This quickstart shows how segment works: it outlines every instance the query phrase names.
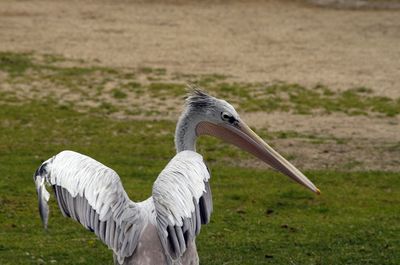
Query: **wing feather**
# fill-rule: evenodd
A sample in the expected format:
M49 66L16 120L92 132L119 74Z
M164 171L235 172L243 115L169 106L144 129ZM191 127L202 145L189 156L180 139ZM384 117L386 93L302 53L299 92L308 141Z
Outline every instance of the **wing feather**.
M119 263L123 263L125 257L131 256L136 248L139 236L143 226L143 214L140 206L129 199L122 186L119 176L111 169L91 158L75 152L69 151L63 151L54 157L43 163L41 167L37 170L34 176L39 199L39 206L41 217L45 227L47 227L48 209L47 202L49 197L44 184L46 182L52 185L59 207L63 215L71 218L79 222L86 228L94 232L116 255Z
M159 236L168 260L174 261L179 260L189 245L199 233L202 225L209 222L212 209L212 200L209 182L210 175L201 155L192 151L182 151L174 157L160 174L153 186L153 199L157 215L157 224Z

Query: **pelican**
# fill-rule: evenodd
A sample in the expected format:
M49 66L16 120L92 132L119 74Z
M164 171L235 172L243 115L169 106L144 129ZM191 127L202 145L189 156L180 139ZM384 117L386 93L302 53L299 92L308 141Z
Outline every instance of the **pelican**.
M130 200L122 185L120 178L115 171L88 156L71 151L63 151L44 162L35 172L34 177L38 198L40 216L45 228L47 228L49 212L48 202L50 195L46 188L46 184L52 187L62 214L77 221L87 229L95 233L99 239L113 251L114 264L134 265L157 265L161 264L174 265L194 265L199 263L195 240L200 231L202 225L209 223L213 209L210 185L210 173L201 155L196 152L196 139L202 135L214 136L245 150L315 193L319 194L317 187L296 168L273 149L246 125L232 106L224 100L218 99L198 89L192 89L186 99L186 104L177 124L175 135L176 154L161 172L154 183L151 196L142 202L135 202Z

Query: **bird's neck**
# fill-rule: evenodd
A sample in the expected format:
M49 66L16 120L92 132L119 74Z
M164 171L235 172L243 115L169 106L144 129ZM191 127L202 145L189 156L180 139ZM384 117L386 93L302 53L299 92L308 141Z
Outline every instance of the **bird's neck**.
M175 135L175 145L177 153L186 150L196 151L196 127L198 123L196 116L190 115L186 112L181 115L181 116L177 124Z

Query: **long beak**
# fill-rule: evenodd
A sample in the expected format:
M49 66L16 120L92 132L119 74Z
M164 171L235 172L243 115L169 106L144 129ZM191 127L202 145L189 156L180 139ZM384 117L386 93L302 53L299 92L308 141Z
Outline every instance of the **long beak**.
M252 154L277 170L288 176L298 183L306 187L315 193L320 194L320 190L305 176L295 167L278 153L262 139L242 121L240 119L235 125L219 124L215 124L208 122L200 122L197 126L196 131L197 135L210 135L219 138L236 146Z

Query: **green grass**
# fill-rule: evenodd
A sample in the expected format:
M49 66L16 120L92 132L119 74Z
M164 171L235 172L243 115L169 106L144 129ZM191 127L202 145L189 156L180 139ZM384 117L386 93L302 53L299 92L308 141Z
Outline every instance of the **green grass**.
M2 52L0 54L0 70L7 72L12 76L16 76L24 74L26 70L33 67L33 65L29 54L24 53L18 54L20 53Z
M237 149L207 137L199 141L199 150L209 162L212 174L211 184L213 193L214 209L211 223L203 228L197 241L201 264L380 264L397 264L400 259L400 225L399 221L400 203L400 173L311 171L306 173L322 190L322 196L316 196L277 173L267 170L237 167L232 163L226 163L226 156L231 160L249 158ZM37 209L36 195L32 175L41 162L64 149L74 150L91 156L116 170L121 177L123 184L131 199L138 201L145 199L150 195L152 184L160 171L174 154L173 135L175 124L170 121L113 120L106 115L98 115L92 112L78 113L68 104L61 105L49 98L38 101L25 101L18 104L0 103L0 264L112 264L112 254L95 236L70 219L63 218L52 199L48 232L42 229ZM308 137L290 133L275 137Z
M350 115L396 116L400 114L400 98L389 98L374 94L371 89L362 86L339 91L320 85L309 87L284 82L260 83L232 82L230 77L218 74L199 75L175 73L171 75L166 69L146 67L134 69L93 66L86 62L75 61L54 55L37 55L29 53L22 53L0 52L0 70L9 76L1 82L6 82L14 87L23 86L33 87L31 91L36 93L30 97L50 97L54 100L58 100L60 95L54 95L53 90L66 90L65 94L74 96L63 100L75 103L77 97L93 103L103 102L127 113L143 114L147 116L158 116L160 112L177 112L180 108L174 104L166 104L168 100L175 100L183 97L186 93L186 83L198 85L210 91L217 96L230 99L240 111L253 112L259 111L268 112L288 112L306 115L318 113L328 114L335 113L342 113ZM141 99L147 102L151 99L162 99L136 106L118 104L128 97ZM21 97L29 97L29 93ZM81 108L86 107L82 103Z
M113 89L112 94L113 97L117 99L123 99L127 97L127 94L119 89Z

